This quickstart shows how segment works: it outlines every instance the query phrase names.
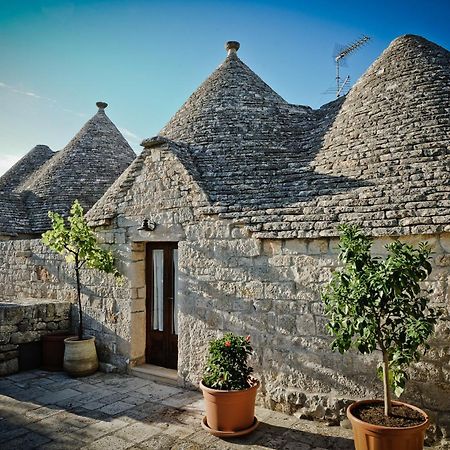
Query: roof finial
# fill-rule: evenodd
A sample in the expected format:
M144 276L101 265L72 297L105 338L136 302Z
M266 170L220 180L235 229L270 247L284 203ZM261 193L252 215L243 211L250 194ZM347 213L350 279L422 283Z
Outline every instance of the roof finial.
M230 55L237 52L240 47L240 43L236 41L228 41L227 43L226 41L225 47L227 51L228 55Z
M108 105L108 104L104 102L99 101L95 103L97 104L96 105L99 109L100 110L104 110Z

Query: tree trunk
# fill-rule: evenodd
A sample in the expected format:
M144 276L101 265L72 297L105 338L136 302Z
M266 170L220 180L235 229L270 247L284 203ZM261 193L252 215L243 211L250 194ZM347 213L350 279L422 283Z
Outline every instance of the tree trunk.
M389 383L389 361L387 352L383 350L383 375L384 397L384 412L386 416L392 416L392 410L391 395Z
M82 316L81 295L80 275L79 272L79 264L78 255L76 255L75 258L75 269L76 273L77 289L77 294L78 304L79 316L78 337L79 340L82 340L83 336Z

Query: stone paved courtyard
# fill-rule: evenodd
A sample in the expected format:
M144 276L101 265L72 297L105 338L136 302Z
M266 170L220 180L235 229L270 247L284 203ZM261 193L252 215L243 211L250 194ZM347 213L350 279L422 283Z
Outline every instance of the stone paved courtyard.
M202 398L200 393L160 384L131 376L99 373L89 377L78 379L69 378L65 373L54 373L34 370L0 378L0 449L56 449L109 449L113 450L132 449L166 449L179 450L248 448L252 449L345 450L354 448L350 431L340 427L328 427L322 424L302 420L280 413L257 407L256 413L261 423L254 433L244 438L224 440L211 436L201 428L200 422L204 412Z

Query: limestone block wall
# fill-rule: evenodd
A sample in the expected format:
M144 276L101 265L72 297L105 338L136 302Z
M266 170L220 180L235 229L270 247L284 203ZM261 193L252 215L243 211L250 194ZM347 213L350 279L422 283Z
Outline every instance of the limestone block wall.
M332 421L344 416L345 406L352 400L382 395L382 383L376 378L375 371L380 355L363 356L353 352L343 355L330 351L330 339L324 328L326 320L323 315L319 291L337 265L337 239L257 240L248 235L244 229L222 221L199 224L186 227L186 241L179 243L181 304L179 342L179 373L186 383L195 386L200 378L209 339L227 330L250 335L256 351L252 362L261 383L261 402L268 407L310 418L328 418ZM446 309L446 316L440 323L432 340L432 350L412 369L410 382L403 398L426 409L436 424L435 436L450 436L450 382L449 373L450 351L450 234L437 236L419 236L405 237L400 240L416 243L427 240L433 249L433 273L423 287L429 289L433 303ZM392 238L379 238L374 243L373 251L381 255L385 253L384 245Z
M55 302L37 303L30 301L22 304L14 303L0 303L0 376L14 373L19 370L19 346L22 344L39 341L41 337L58 331L67 331L70 327L70 303L66 302Z
M337 265L337 239L314 239L264 240L254 239L244 227L211 217L202 221L158 227L154 232L137 232L134 224L119 216L121 227L98 230L99 237L115 251L120 269L127 277L120 286L107 276L88 270L82 276L86 331L96 336L100 360L111 363L124 370L130 365L145 361L145 240L176 240L179 246L179 290L181 309L179 315L179 376L187 386L196 386L202 372L208 340L227 331L251 335L255 350L252 363L262 383L260 401L268 407L307 417L337 420L350 400L381 395L381 385L375 374L378 355L363 357L355 352L344 355L332 353L329 348L330 338L325 332L319 291ZM11 241L0 243L0 259L1 293L3 299L28 298L39 303L45 298L75 300L73 275L63 260L48 250L38 241ZM405 399L425 408L436 422L435 437L448 436L450 427L450 372L450 328L448 314L439 325L432 341L432 348L414 368ZM434 303L449 310L450 298L450 237L449 233L438 236L417 236L401 238L411 242L427 240L433 247L433 274L423 287L430 289ZM5 359L14 360L16 350L10 341L1 343ZM374 243L374 252L384 254L384 245L392 238L378 239ZM1 325L13 326L1 318Z
M0 242L0 300L13 301L26 298L61 300L71 301L75 299L75 294L69 286L75 282L64 270L64 260L45 247L37 240L17 240ZM69 289L64 289L60 286L61 281L68 285Z
M53 302L76 303L76 286L75 275L64 259L44 246L38 238L33 240L17 240L0 242L0 302L13 303L21 303L26 302L38 305ZM100 361L108 362L123 370L127 367L128 351L130 336L129 315L128 306L124 307L119 312L118 305L128 305L129 301L129 292L126 281L119 286L112 276L102 274L94 270L86 269L81 272L82 294L85 332L95 336ZM72 331L74 331L78 320L78 309L75 304L72 310ZM0 321L0 327L4 324Z

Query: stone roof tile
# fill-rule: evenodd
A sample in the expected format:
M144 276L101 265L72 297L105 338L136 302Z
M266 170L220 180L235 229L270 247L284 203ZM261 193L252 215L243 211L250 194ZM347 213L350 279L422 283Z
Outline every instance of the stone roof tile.
M0 234L13 236L29 234L31 227L23 195L14 192L0 191Z

